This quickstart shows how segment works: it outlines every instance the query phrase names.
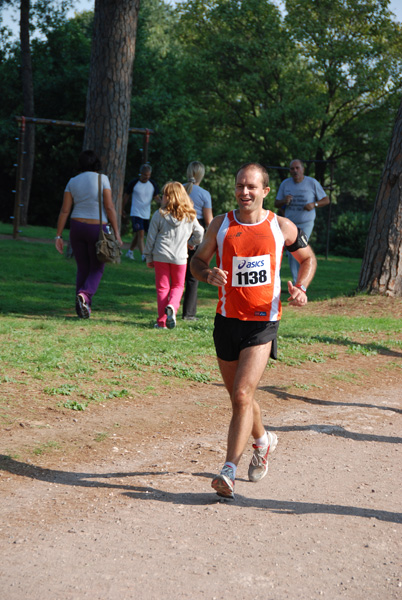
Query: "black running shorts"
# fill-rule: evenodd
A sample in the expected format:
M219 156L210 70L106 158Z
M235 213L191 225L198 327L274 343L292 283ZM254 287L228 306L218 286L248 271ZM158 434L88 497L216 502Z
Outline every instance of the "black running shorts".
M263 345L272 341L270 358L277 359L277 333L279 325L279 321L244 321L237 319L224 317L217 313L215 319L213 337L217 356L222 360L229 361L233 361L238 360L240 351L248 347Z

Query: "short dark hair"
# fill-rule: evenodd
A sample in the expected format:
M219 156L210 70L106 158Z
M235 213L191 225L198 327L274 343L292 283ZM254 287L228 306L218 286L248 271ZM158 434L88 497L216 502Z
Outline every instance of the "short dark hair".
M79 164L79 168L81 172L90 171L100 172L102 168L101 162L97 155L96 155L94 151L90 150L85 150L81 152L78 160Z
M140 174L145 173L143 172L148 172L152 173L152 166L150 164L146 163L144 164L142 164L140 168Z
M236 173L236 181L238 175L240 171L254 168L260 171L262 178L263 188L268 187L269 183L269 175L267 170L264 166L259 163L255 162L250 162L248 163L244 163L244 164L240 166Z

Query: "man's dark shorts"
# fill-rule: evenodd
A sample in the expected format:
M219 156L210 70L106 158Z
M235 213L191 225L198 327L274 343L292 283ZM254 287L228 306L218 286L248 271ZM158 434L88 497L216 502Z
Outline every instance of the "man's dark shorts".
M150 220L141 218L142 217L131 216L131 221L134 234L135 233L139 231L144 230L146 234L147 233L149 228Z
M263 345L272 341L270 358L277 359L277 333L279 325L279 321L244 321L237 319L224 317L220 314L216 314L213 336L217 355L221 360L230 361L238 360L240 351L248 347Z

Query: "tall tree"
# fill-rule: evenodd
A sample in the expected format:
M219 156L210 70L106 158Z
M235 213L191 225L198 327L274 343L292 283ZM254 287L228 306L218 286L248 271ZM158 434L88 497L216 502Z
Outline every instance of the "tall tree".
M23 100L23 113L25 117L34 117L34 91L30 39L30 0L21 0L20 7L20 31L21 53L21 69ZM23 161L21 172L22 176L20 221L21 225L27 225L27 220L34 163L35 147L35 125L32 123L27 123L25 131L25 137Z
M84 141L84 148L94 150L101 158L104 171L110 178L114 202L120 206L123 189L130 119L130 101L132 85L132 75L135 50L137 23L140 0L96 0L90 70L86 109L86 123Z
M32 63L30 33L36 17L35 25L39 27L42 33L46 34L51 28L59 24L64 17L69 6L75 0L59 0L51 2L44 0L37 0L33 3L29 0L0 0L0 11L7 6L20 6L20 48L21 52L20 69L22 88L22 112L24 117L35 117L34 90L34 81ZM27 223L35 156L35 124L27 122L25 126L23 163L22 161L21 179L22 179L19 216L19 224L26 225Z
M370 154L373 149L364 141L375 133L381 135L379 109L386 113L396 95L401 92L402 46L401 26L394 22L388 8L389 0L285 0L287 15L285 19L291 39L297 44L301 61L306 67L318 86L313 100L316 114L314 119L310 119L308 135L314 140L314 157L317 161L315 176L322 181L324 159L340 160L358 155L360 161L363 153ZM362 145L355 145L359 137Z
M199 137L219 164L257 157L266 164L287 165L292 155L321 161L330 159L345 163L346 183L351 179L347 175L363 158L380 170L378 146L387 147L390 134L389 113L395 106L395 96L402 90L402 38L400 26L393 21L387 8L388 0L286 0L286 19L271 1L263 0L183 0L177 7L183 52L189 89L197 100L199 112L197 125L205 124L203 135ZM322 163L317 162L316 176L323 182Z
M402 296L402 141L402 101L397 116L387 157L386 159L371 221L360 275L359 288L368 292L391 296Z
M273 3L265 0L187 0L177 5L178 23L178 35L183 45L183 76L189 91L197 101L194 123L199 139L208 146L208 152L213 160L232 169L232 165L257 157L268 165L277 153L281 154L284 148L281 138L292 138L293 123L295 116L290 95L302 92L302 78L298 76L297 52L283 28L281 13Z

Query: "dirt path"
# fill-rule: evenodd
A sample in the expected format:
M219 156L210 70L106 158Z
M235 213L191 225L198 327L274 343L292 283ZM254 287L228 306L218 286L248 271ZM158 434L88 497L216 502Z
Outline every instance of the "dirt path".
M222 465L229 412L221 385L196 385L175 402L174 410L168 411L172 399L158 411L128 405L117 414L116 406L102 409L92 418L126 423L107 445L83 444L76 456L40 458L35 464L6 458L1 464L0 587L2 600L150 600L169 599L294 600L312 599L390 600L402 597L400 561L401 519L401 390L396 378L383 378L382 387L354 392L323 387L296 394L282 393L274 388L268 372L257 393L267 425L278 434L280 444L271 458L269 475L257 485L247 482L249 448L238 470L236 502L220 501L210 488L211 477ZM197 398L197 419L192 423L186 420L186 406Z

